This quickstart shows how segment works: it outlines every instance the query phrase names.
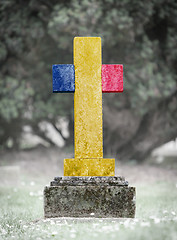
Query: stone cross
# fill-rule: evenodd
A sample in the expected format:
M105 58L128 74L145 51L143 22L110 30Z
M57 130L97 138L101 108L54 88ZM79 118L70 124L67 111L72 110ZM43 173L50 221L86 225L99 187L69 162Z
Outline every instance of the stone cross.
M123 65L102 65L101 46L101 38L97 37L74 37L74 65L72 64L53 65L53 92L74 92L74 125L75 157L74 159L64 159L64 176L114 176L115 172L115 159L103 159L103 141L102 118L102 92L123 92Z

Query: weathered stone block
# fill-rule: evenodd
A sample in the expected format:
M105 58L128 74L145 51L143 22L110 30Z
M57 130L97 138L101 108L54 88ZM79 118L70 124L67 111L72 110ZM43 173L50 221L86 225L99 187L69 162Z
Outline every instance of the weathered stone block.
M123 65L119 64L103 64L102 67L102 91L103 93L114 92L123 92Z
M115 174L115 159L94 158L91 159L87 158L86 159L84 158L80 159L74 158L76 159L64 159L64 176L114 176Z
M75 90L75 74L74 65L72 64L55 64L57 65L53 65L52 69L53 75L53 91L54 93L59 92L74 92Z
M105 218L110 217L121 218L119 217L129 218L133 218L135 215L135 187L128 187L128 182L122 177L58 177L51 182L51 186L46 186L44 190L44 211L45 217L101 217Z

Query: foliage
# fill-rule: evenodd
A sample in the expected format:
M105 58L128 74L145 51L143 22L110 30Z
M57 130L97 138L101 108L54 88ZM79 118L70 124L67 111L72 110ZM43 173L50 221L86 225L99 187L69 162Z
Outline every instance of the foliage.
M125 95L104 94L104 105L117 112L129 109L130 113L136 116L140 125L142 117L151 110L157 108L159 103L173 94L176 88L177 76L176 66L177 50L176 22L177 18L177 4L175 0L168 1L164 0L138 1L133 2L129 0L120 1L108 0L96 0L50 1L34 0L22 1L13 0L0 2L0 61L1 65L0 80L0 141L2 145L6 145L7 140L10 136L17 144L23 125L28 124L35 128L41 120L47 120L56 125L57 116L66 116L72 123L73 105L72 94L52 94L51 65L57 63L72 63L72 42L74 36L101 36L103 45L103 63L124 63ZM113 140L108 141L107 131L105 130L105 136L108 148ZM104 127L110 129L110 125L106 119ZM15 133L11 132L15 128L19 129ZM171 118L171 112L168 117Z

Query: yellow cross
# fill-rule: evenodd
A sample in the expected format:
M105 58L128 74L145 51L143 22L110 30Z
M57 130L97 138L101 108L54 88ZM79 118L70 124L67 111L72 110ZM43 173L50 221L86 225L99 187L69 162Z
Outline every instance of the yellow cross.
M115 176L115 159L103 159L103 140L102 117L102 91L104 92L102 85L102 81L107 85L101 77L102 72L101 39L98 37L74 37L74 58L75 80L75 88L74 96L74 121L75 159L64 159L64 176ZM60 85L60 90L63 91L64 87ZM73 85L70 85L69 88L74 89ZM68 89L68 80L65 80ZM57 69L58 65L55 65ZM102 66L108 66L107 64ZM123 88L123 83L119 82L121 83ZM116 65L120 67L121 65ZM72 66L70 65L71 70ZM123 91L123 89L119 91Z

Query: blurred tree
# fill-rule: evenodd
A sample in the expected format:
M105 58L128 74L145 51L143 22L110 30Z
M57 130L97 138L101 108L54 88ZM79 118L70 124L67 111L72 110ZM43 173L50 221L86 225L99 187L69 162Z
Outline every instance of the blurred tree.
M57 126L58 116L65 117L69 120L70 137L68 145L72 139L73 129L73 96L65 94L52 94L51 65L57 63L72 63L72 41L74 36L101 36L103 44L103 63L124 63L124 94L104 94L103 98L104 128L104 141L105 153L118 154L119 159L132 159L143 160L150 153L152 149L172 139L177 137L177 71L176 67L177 59L177 37L176 33L177 19L177 4L175 0L160 0L144 1L138 0L134 2L130 0L119 1L113 0L75 0L69 1L45 0L12 0L10 1L1 1L0 6L0 62L1 66L0 79L0 139L1 145L5 146L9 137L13 139L14 147L18 147L19 141L23 126L27 124L31 126L36 133L51 142L39 127L39 122L45 120L51 122L56 129L62 134L61 130Z

